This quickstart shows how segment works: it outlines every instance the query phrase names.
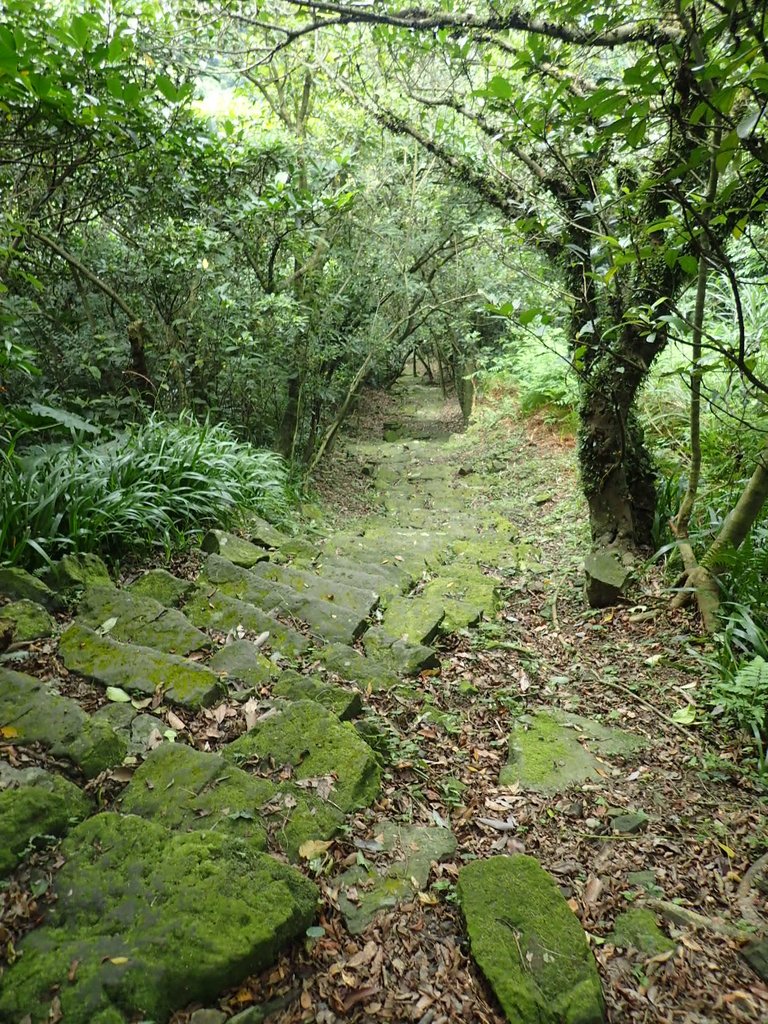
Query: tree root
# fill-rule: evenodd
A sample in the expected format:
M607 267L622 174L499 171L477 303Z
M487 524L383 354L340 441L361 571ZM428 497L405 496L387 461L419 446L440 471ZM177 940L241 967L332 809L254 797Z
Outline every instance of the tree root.
M667 920L679 927L690 928L696 931L705 931L731 939L741 944L753 940L756 936L752 931L748 932L736 925L732 925L706 916L690 909L665 900L649 897L643 901L645 906L659 914ZM745 920L745 924L752 924Z
M738 903L743 919L751 925L761 931L768 929L768 921L757 912L751 902L749 895L750 891L755 885L756 878L768 868L768 852L757 860L746 872L738 887L737 894Z

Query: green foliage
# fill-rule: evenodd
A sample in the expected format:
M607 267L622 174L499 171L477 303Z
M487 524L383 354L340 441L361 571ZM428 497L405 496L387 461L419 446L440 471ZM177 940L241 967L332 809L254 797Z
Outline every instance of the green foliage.
M172 422L154 414L145 424L131 426L103 440L28 449L22 455L12 446L0 453L0 547L4 563L33 566L72 551L98 551L112 558L144 549L185 547L205 528L230 524L244 512L255 512L276 522L287 516L287 471L280 457L237 441L229 429L207 423L199 424L187 414Z
M762 657L757 655L750 660L742 664L731 677L720 681L712 688L712 697L714 701L714 713L723 715L726 720L736 725L753 736L757 745L760 771L764 770L766 763L766 745L768 741L768 662Z

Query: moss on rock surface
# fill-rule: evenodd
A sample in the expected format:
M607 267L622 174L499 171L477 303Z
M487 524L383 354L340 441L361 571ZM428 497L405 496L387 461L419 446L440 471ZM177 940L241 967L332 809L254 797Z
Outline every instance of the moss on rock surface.
M676 943L667 937L657 924L655 916L651 911L643 908L636 908L617 916L612 933L607 937L607 941L616 946L626 948L633 948L649 956L653 956L676 949Z
M337 717L313 701L301 700L258 724L254 728L223 749L222 756L235 763L253 759L271 759L278 765L292 765L296 779L304 781L330 776L334 777L330 800L345 813L369 805L376 799L380 786L379 767L372 750L359 736L351 724L339 722Z
M94 777L104 770L120 764L125 756L128 744L108 723L88 716L75 701L57 694L51 685L27 675L0 668L0 726L5 728L5 736L19 746L38 741L55 756L65 757L77 766L88 777Z
M15 600L29 600L42 605L49 610L55 610L60 604L59 596L41 580L21 568L15 567L0 568L0 594Z
M200 649L209 647L211 642L207 635L192 625L180 611L166 606L152 598L113 587L97 586L86 591L78 608L78 622L96 631L106 623L116 619L108 631L111 639L140 645L183 656Z
M263 546L259 546L234 534L221 530L215 529L210 531L204 538L201 546L203 551L219 555L236 565L249 568L262 561L269 560L269 555Z
M65 1024L88 1024L148 1019L164 1022L175 1011L196 1000L205 1003L250 974L269 966L286 944L303 933L314 917L318 889L296 870L258 851L244 841L211 833L170 834L164 827L132 815L97 815L75 829L61 847L67 862L54 881L56 899L47 922L22 940L19 959L7 970L0 999L0 1019L15 1024L28 1013L34 1024L47 1022L53 991L57 991Z
M272 689L275 695L295 701L300 700L312 700L326 708L338 717L341 722L357 718L362 712L363 708L360 693L325 683L321 680L304 675L292 670L284 671Z
M146 647L120 643L79 624L73 624L60 638L59 655L67 668L105 686L115 686L131 692L152 696L159 688L169 702L186 707L193 708L210 705L223 695L225 688L216 674L209 669L194 662Z
M0 607L0 633L10 628L14 642L24 642L53 635L55 631L55 623L45 607L38 603L27 599L22 599Z
M127 586L128 591L134 594L152 598L167 607L174 607L178 605L189 591L193 585L189 580L178 579L165 569L150 569Z
M446 612L442 601L435 596L418 596L399 597L392 600L384 613L384 630L392 636L416 644L428 645L439 635Z
M510 1024L601 1024L605 1019L604 1002L596 965L580 923L568 906L551 876L531 857L520 855L513 857L494 857L469 863L460 870L458 884L459 898L466 921L473 956L493 989Z
M52 588L58 591L85 589L93 586L104 585L109 586L112 582L106 565L98 556L89 553L65 555L59 562L53 564L48 573L48 580Z
M198 586L191 598L184 606L185 613L190 621L198 627L215 629L224 632L240 627L254 633L269 632L268 643L271 649L291 658L298 656L309 648L309 640L299 632L284 624L274 617L251 604L223 593L214 587L204 583Z
M280 673L280 669L262 653L252 642L245 640L238 640L221 648L209 661L208 666L228 680L242 683L249 687L258 687L268 682Z
M19 862L29 842L36 836L61 836L91 812L91 802L76 785L63 778L38 769L15 770L0 763L0 877L7 875Z
M255 849L264 850L267 844L266 831L261 821L261 809L275 793L275 786L266 780L257 779L227 763L219 756L176 743L164 743L149 754L119 798L118 805L123 812L140 815L176 831L205 831L215 829L218 833L235 836L248 841Z
M603 759L613 756L626 756L642 748L645 741L639 736L606 726L592 720L560 711L538 712L517 722L511 736L509 747L510 757L508 765L501 772L500 781L503 786L518 783L525 789L544 792L557 792L566 788L571 784L599 778L598 768L605 770L597 756Z
M352 647L342 644L330 644L320 649L315 655L325 668L362 689L374 691L395 686L399 682L397 674L390 665L382 662L373 657L366 657Z

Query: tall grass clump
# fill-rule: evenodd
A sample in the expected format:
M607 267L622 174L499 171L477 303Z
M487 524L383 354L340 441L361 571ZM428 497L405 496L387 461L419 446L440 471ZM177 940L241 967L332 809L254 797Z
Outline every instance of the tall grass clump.
M153 414L146 422L112 434L106 441L92 440L17 450L11 440L0 451L0 563L35 566L71 551L96 551L113 558L132 551L161 548L167 551L188 546L195 534L213 526L229 526L244 513L253 512L276 523L285 519L289 502L286 463L277 455L238 441L228 427L198 422L188 414L172 422Z

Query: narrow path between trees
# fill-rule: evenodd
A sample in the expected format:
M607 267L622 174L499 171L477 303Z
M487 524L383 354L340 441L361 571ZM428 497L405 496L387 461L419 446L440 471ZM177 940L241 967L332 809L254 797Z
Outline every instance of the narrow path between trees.
M488 402L469 431L439 388L404 378L391 396L371 395L323 474L322 489L336 525L291 538L255 521L244 538L213 532L199 561L131 575L115 586L96 559L65 558L45 585L17 570L0 572L0 622L11 642L0 663L0 869L6 877L0 931L6 966L0 989L0 1020L117 1024L145 1019L202 1024L319 1021L499 1022L509 1020L688 1022L767 1019L768 990L744 957L765 974L766 946L749 944L765 922L760 873L747 874L767 845L766 822L756 795L734 774L728 752L713 751L671 716L689 702L702 676L685 620L661 619L652 594L637 606L587 613L580 588L585 534L570 446L542 425L525 428ZM67 837L52 850L43 836Z

